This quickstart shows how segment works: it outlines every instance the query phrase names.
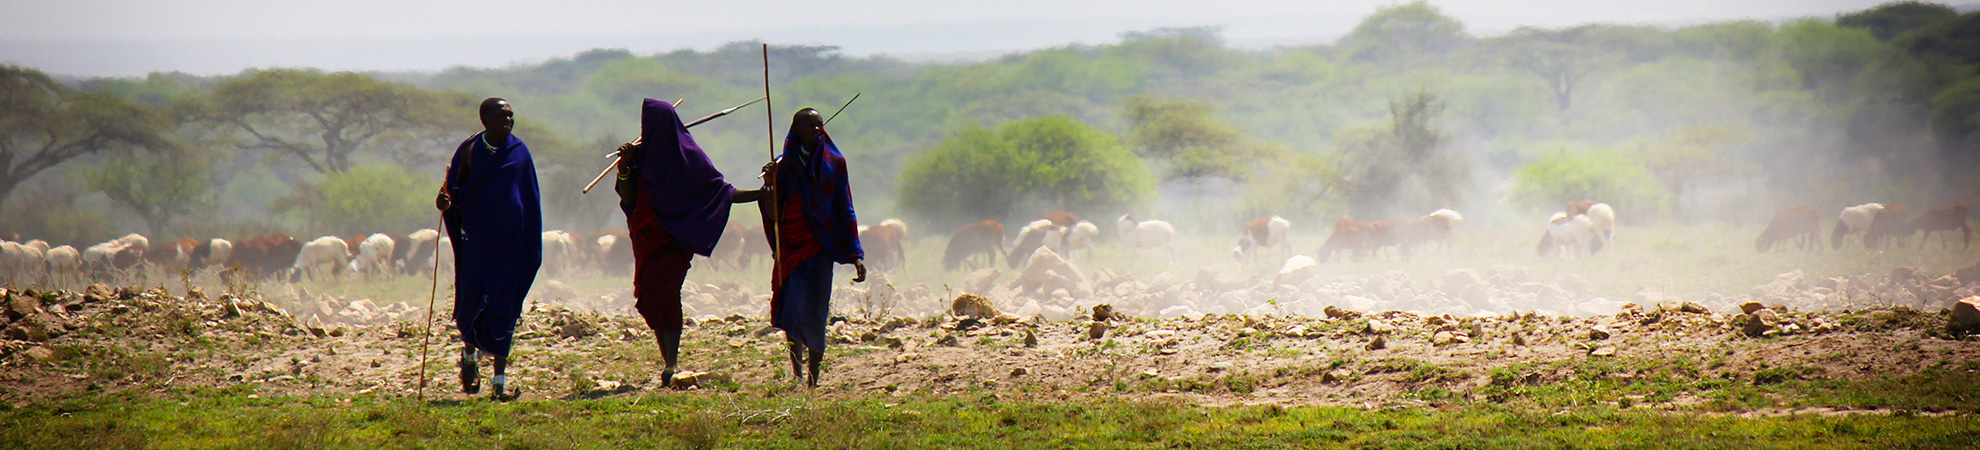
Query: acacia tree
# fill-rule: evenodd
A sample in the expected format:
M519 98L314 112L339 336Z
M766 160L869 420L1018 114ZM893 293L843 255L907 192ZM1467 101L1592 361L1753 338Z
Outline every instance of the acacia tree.
M162 134L171 122L153 110L111 94L78 92L58 83L41 71L12 65L0 65L0 202L4 202L21 183L41 172L76 157L104 151L139 149L159 150L172 147Z
M439 94L350 72L325 73L312 70L276 69L259 71L220 84L200 109L205 119L238 131L240 148L274 150L294 157L312 169L322 173L343 172L354 166L353 156L364 149L410 143L406 148L422 148L445 139L441 136L450 130L471 129L475 111L464 97Z
M112 200L132 209L147 226L153 236L163 237L168 226L174 219L210 208L214 203L213 180L204 156L188 151L172 151L147 154L125 154L90 169L85 175L89 187L103 193Z
M1594 24L1554 30L1531 27L1520 27L1500 40L1509 66L1541 79L1552 92L1558 110L1564 112L1572 107L1574 90L1591 75L1616 63L1620 58L1615 54L1597 46L1590 38Z

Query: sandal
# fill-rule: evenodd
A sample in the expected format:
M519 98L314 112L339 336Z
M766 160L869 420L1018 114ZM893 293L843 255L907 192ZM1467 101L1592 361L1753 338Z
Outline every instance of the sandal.
M493 390L492 397L499 400L505 400L506 386L506 375L496 375L491 378Z

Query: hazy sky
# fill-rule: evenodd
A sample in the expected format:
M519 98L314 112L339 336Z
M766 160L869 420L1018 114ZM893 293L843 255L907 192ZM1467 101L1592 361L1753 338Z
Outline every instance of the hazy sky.
M1057 0L942 1L876 0L848 2L623 0L619 1L401 0L290 1L286 0L0 0L0 60L70 75L127 76L174 70L203 74L233 73L248 67L306 66L343 70L436 70L455 65L496 66L538 61L600 47L622 47L642 54L687 47L707 49L725 42L760 39L775 43L839 45L850 55L889 54L912 59L973 57L1077 42L1092 44L1114 41L1121 32L1175 26L1221 26L1230 45L1248 47L1332 41L1388 0L1285 1ZM1478 0L1432 2L1464 22L1472 34L1493 35L1521 25L1562 26L1591 22L1674 25L1747 18L1769 20L1814 16L1825 17L1882 3L1876 0Z

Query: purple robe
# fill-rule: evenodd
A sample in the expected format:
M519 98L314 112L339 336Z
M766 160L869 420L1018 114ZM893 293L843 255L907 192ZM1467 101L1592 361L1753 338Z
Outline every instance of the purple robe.
M464 343L494 355L507 357L512 347L514 330L523 312L524 301L542 261L540 197L535 170L527 146L513 134L501 142L485 142L481 133L462 141L449 168L446 181L452 197L452 208L444 212L445 228L452 242L457 266L455 319ZM458 174L462 158L472 158L471 170L465 178Z
M688 132L673 107L665 101L648 98L642 104L641 142L638 161L632 161L641 180L639 184L661 225L674 239L675 244L694 253L709 256L724 231L729 220L735 188L728 183ZM626 211L628 217L635 215L630 211Z

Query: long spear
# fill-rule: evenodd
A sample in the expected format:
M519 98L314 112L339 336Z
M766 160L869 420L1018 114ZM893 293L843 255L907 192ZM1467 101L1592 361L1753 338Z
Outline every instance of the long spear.
M847 108L851 104L858 99L861 93L856 92L855 95L844 104L831 116L825 120L824 124L828 124Z
M695 120L686 124L683 128L690 128L695 126L726 115L756 102L765 100L765 98L758 98ZM606 168L580 192L587 193L617 166L621 156L616 150L605 156L614 158L613 163ZM641 138L636 138L631 143L637 145L641 143ZM676 106L681 102L677 101Z

